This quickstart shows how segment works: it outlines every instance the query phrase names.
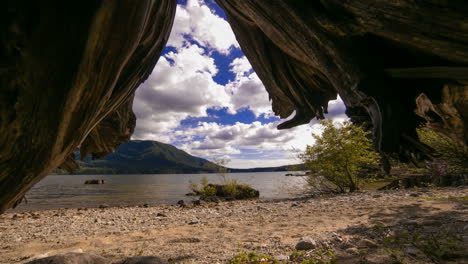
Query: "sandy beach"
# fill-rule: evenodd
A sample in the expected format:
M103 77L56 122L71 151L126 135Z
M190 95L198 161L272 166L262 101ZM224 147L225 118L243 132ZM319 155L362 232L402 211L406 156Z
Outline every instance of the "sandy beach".
M339 259L338 263L390 263L391 253L400 254L414 263L437 263L424 252L419 242L398 244L394 238L402 234L417 234L422 237L457 234L457 251L459 255L456 259L438 263L467 263L468 241L468 187L381 191L371 191L324 198L309 198L282 200L256 200L193 204L183 207L176 205L65 209L23 212L10 211L0 216L0 263L22 263L39 258L67 252L80 252L97 254L116 262L127 257L153 255L168 259L170 263L225 263L236 254L255 252L271 256L285 264L289 255L294 252L297 242L303 237L309 237L316 241L320 248L330 249Z

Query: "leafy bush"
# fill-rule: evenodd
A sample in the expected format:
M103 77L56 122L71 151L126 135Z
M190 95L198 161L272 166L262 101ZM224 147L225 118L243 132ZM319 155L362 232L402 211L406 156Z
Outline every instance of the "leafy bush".
M189 188L193 194L208 197L214 196L231 199L246 199L259 197L259 191L254 189L250 186L242 183L238 180L234 178L230 178L226 177L227 168L225 166L229 161L225 159L216 159L212 162L217 166L218 175L223 183L221 184L210 184L206 177L201 177L200 184L191 182L189 184Z
M322 188L344 192L348 190L352 192L359 189L359 175L366 171L366 167L377 166L378 155L372 150L372 143L368 136L369 133L365 131L360 127L356 126L349 122L344 122L341 126L337 127L330 121L320 121L324 129L321 135L312 134L315 140L315 144L311 146L308 145L306 151L300 154L299 157L304 163L308 169L312 172L307 181L309 185L314 186L321 184Z
M215 188L209 184L208 180L206 177L202 177L200 181L200 185L196 183L190 182L189 184L189 188L193 194L205 196L216 196L216 188Z
M449 175L464 175L468 174L468 148L458 144L448 137L438 134L428 128L424 127L418 129L418 135L421 141L434 149L435 151L436 160L432 164L434 174L439 177L439 183L443 181L443 177Z

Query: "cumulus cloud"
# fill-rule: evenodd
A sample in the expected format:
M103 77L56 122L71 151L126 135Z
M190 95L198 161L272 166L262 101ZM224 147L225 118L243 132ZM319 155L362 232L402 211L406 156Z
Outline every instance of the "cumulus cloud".
M249 108L257 117L263 114L268 116L272 114L271 104L265 88L255 72L253 70L249 62L245 56L234 59L230 65L231 67L230 71L236 75L235 79L227 84L226 87L231 96L230 100L230 112L233 113L241 109Z
M266 90L245 56L233 59L229 66L235 77L224 86L216 83L213 78L220 72L210 52L214 50L226 55L234 48L239 46L227 22L212 11L201 0L188 0L186 5L178 5L174 25L168 45L174 47L173 51L164 54L147 80L137 89L133 109L137 117L137 124L133 139L155 140L176 145L193 155L209 158L222 156L231 158L230 167L244 168L249 167L276 166L297 163L293 150L304 150L307 144L313 144L312 133L321 133L320 127L315 122L288 130L277 130L278 121L266 124L258 122L247 124L239 122L232 125L225 125L213 122L201 122L193 128L182 128L179 123L189 117L207 117L206 109L227 107L229 113L234 114L239 110L250 109L256 117L272 115L271 107ZM340 121L346 119L343 103L340 99L330 102L328 118Z
M184 46L187 42L187 37L197 42L201 45L215 50L224 54L228 53L232 47L239 47L238 41L237 42L228 22L211 11L209 7L200 0L188 0L186 6L180 5L177 6L176 15L174 23L169 40L167 45L179 48Z
M250 124L247 124L238 122L233 125L224 125L212 122L201 122L195 127L189 130L178 131L178 136L187 140L179 146L183 149L195 155L204 156L211 156L221 154L233 154L240 153L240 150L245 150L268 151L275 150L288 152L294 149L304 150L306 145L313 143L312 132L319 132L321 128L317 125L312 125L302 126L288 130L277 130L278 121L266 124L262 124L257 121ZM229 149L232 151L220 154L219 149ZM196 135L199 139L193 139Z
M206 115L206 109L213 107L227 106L230 99L223 86L216 83L213 79L218 70L212 58L204 54L204 50L196 45L188 45L179 49L177 53L170 52L161 57L157 65L148 79L139 88L136 93L134 105L134 111L137 117L137 127L133 138L161 140L157 136L165 132L169 132L178 126L180 121L190 116L201 116Z

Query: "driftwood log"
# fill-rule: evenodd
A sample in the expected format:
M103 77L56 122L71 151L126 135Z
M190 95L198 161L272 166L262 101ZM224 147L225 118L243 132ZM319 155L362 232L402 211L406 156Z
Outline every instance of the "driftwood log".
M323 118L329 101L340 95L352 120L373 129L376 149L383 153L397 153L402 160L427 157L430 149L419 142L414 129L426 121L436 131L447 135L467 146L468 91L468 3L464 0L304 0L291 1L271 0L215 0L224 10L242 48L270 95L274 112L282 118L296 112L294 119L279 125L281 129L307 123L313 118ZM135 125L135 117L131 110L135 88L147 78L157 61L168 38L176 9L176 0L159 0L85 1L75 5L61 1L6 0L0 10L0 171L0 212L12 207L21 200L26 191L55 168L76 169L72 152L78 148L83 156L101 157L111 152L122 142L129 140Z

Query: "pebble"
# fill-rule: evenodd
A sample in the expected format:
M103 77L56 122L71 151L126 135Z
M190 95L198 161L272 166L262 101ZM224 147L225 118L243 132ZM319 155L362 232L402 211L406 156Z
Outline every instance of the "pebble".
M353 247L349 248L348 248L344 251L347 253L353 255L357 255L359 254L359 250L357 248Z
M194 225L199 223L199 220L195 219L193 219L187 223L190 225Z
M368 239L363 239L361 240L356 244L360 247L367 248L374 248L379 246L373 241Z

